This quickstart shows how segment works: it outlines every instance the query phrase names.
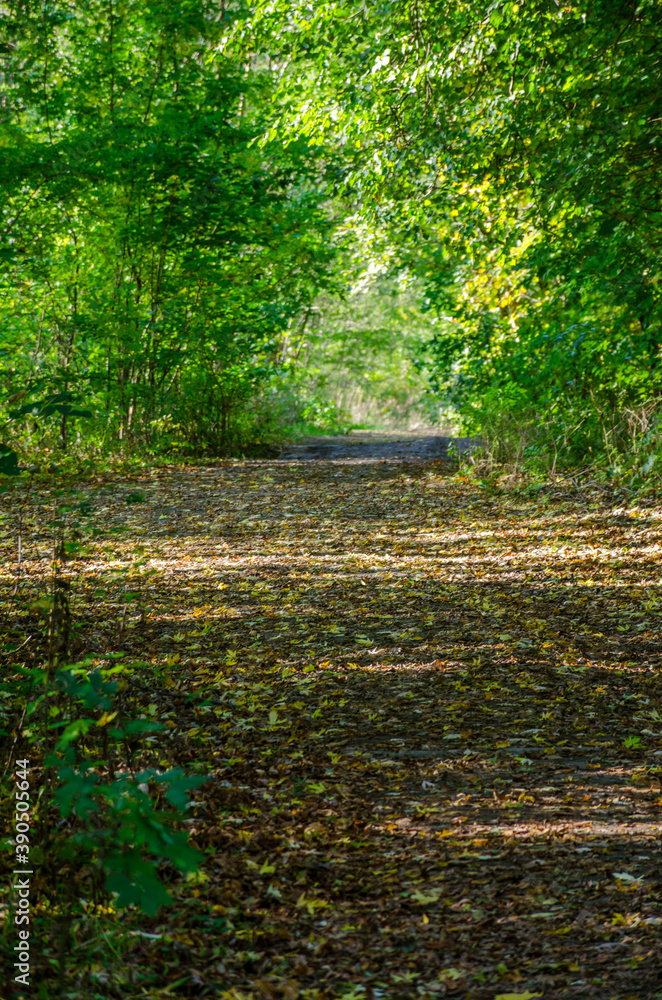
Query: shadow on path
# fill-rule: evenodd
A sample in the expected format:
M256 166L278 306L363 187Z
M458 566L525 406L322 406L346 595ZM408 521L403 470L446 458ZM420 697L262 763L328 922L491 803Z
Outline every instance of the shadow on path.
M356 432L351 435L309 439L286 446L281 457L286 459L343 461L348 460L353 462L380 461L442 460L468 453L479 445L480 439L476 438L433 435L393 434L387 435L376 432Z
M227 1000L436 1000L486 1000L509 994L564 1000L654 1000L659 997L662 734L659 631L660 511L611 509L597 502L488 494L452 472L444 457L450 439L422 437L399 441L309 442L277 461L232 461L201 468L150 471L140 481L96 483L89 496L108 537L91 543L86 559L65 564L83 653L99 656L119 647L126 661L143 661L126 689L132 712L160 719L167 729L146 748L143 764L206 765L211 776L186 818L194 840L209 853L202 881L181 888L177 915L143 923L133 953L151 989L176 986L180 996L217 996ZM48 569L26 542L26 588ZM143 501L128 502L139 486Z

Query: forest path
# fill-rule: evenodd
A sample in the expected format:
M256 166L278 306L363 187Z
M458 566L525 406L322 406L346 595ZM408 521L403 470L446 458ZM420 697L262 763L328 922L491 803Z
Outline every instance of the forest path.
M204 467L157 469L132 482L109 477L89 491L96 513L123 541L101 544L84 569L77 614L87 653L115 649L149 664L131 683L136 705L167 726L146 758L184 765L205 760L212 778L200 791L189 822L194 841L210 853L204 882L179 888L180 905L156 922L141 918L140 928L166 935L165 943L141 937L121 962L141 964L144 985L160 989L193 970L182 995L320 1000L342 997L467 997L490 1000L502 995L653 1000L660 991L660 765L662 761L659 619L661 513L653 508L613 506L600 494L540 490L529 495L491 494L455 474L455 462L318 460L228 461ZM139 579L146 611L143 619L122 596ZM115 596L96 611L93 593L103 575ZM186 936L184 958L171 950L172 934Z
M403 461L418 460L445 460L471 451L480 439L439 434L428 428L417 431L354 431L349 434L305 439L293 442L283 447L283 459L346 461L360 463L387 460Z

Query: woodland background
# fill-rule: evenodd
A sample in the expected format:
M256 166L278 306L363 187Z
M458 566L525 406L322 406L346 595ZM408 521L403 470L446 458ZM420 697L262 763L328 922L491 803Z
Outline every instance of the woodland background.
M169 2L4 3L1 24L0 422L5 472L30 463L86 467L131 455L220 455L268 448L288 436L369 426L449 425L489 441L489 459L546 473L580 464L635 478L650 475L659 456L661 18L660 2L417 3Z

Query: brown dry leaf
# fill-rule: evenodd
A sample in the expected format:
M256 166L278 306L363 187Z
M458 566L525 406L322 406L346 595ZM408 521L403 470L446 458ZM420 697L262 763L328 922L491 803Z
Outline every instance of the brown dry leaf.
M279 461L220 462L152 471L137 481L148 501L130 510L116 495L117 479L83 484L104 534L89 541L89 555L62 568L70 584L78 657L116 652L142 665L125 676L125 707L165 724L163 732L136 749L134 765L201 767L211 776L186 815L192 840L207 853L204 882L172 884L178 903L155 919L125 915L126 926L151 935L109 960L102 973L156 992L179 980L191 964L214 996L333 1000L342 995L371 998L440 995L486 1000L501 996L654 997L659 986L659 786L662 763L659 587L662 511L595 490L488 493L441 463L372 461ZM25 540L25 595L36 600L49 568L37 534L51 498L35 499ZM21 614L11 602L11 542L4 538L4 648L39 633L40 609ZM90 944L87 993L101 989Z

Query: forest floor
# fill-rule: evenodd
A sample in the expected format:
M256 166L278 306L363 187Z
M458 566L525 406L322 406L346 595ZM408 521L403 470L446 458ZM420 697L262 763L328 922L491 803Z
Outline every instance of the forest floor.
M223 461L206 466L157 468L129 478L109 475L78 485L103 533L67 565L79 656L121 652L134 667L128 693L137 709L166 727L149 739L142 763L204 765L209 781L196 791L187 822L192 840L208 857L197 877L170 885L176 902L155 917L110 915L75 922L62 997L218 997L227 1000L406 998L645 1000L662 997L661 798L662 746L660 595L661 508L604 492L558 485L518 492L492 492L459 472L441 449L437 458L372 455ZM27 516L25 587L47 572L47 542L37 504Z

